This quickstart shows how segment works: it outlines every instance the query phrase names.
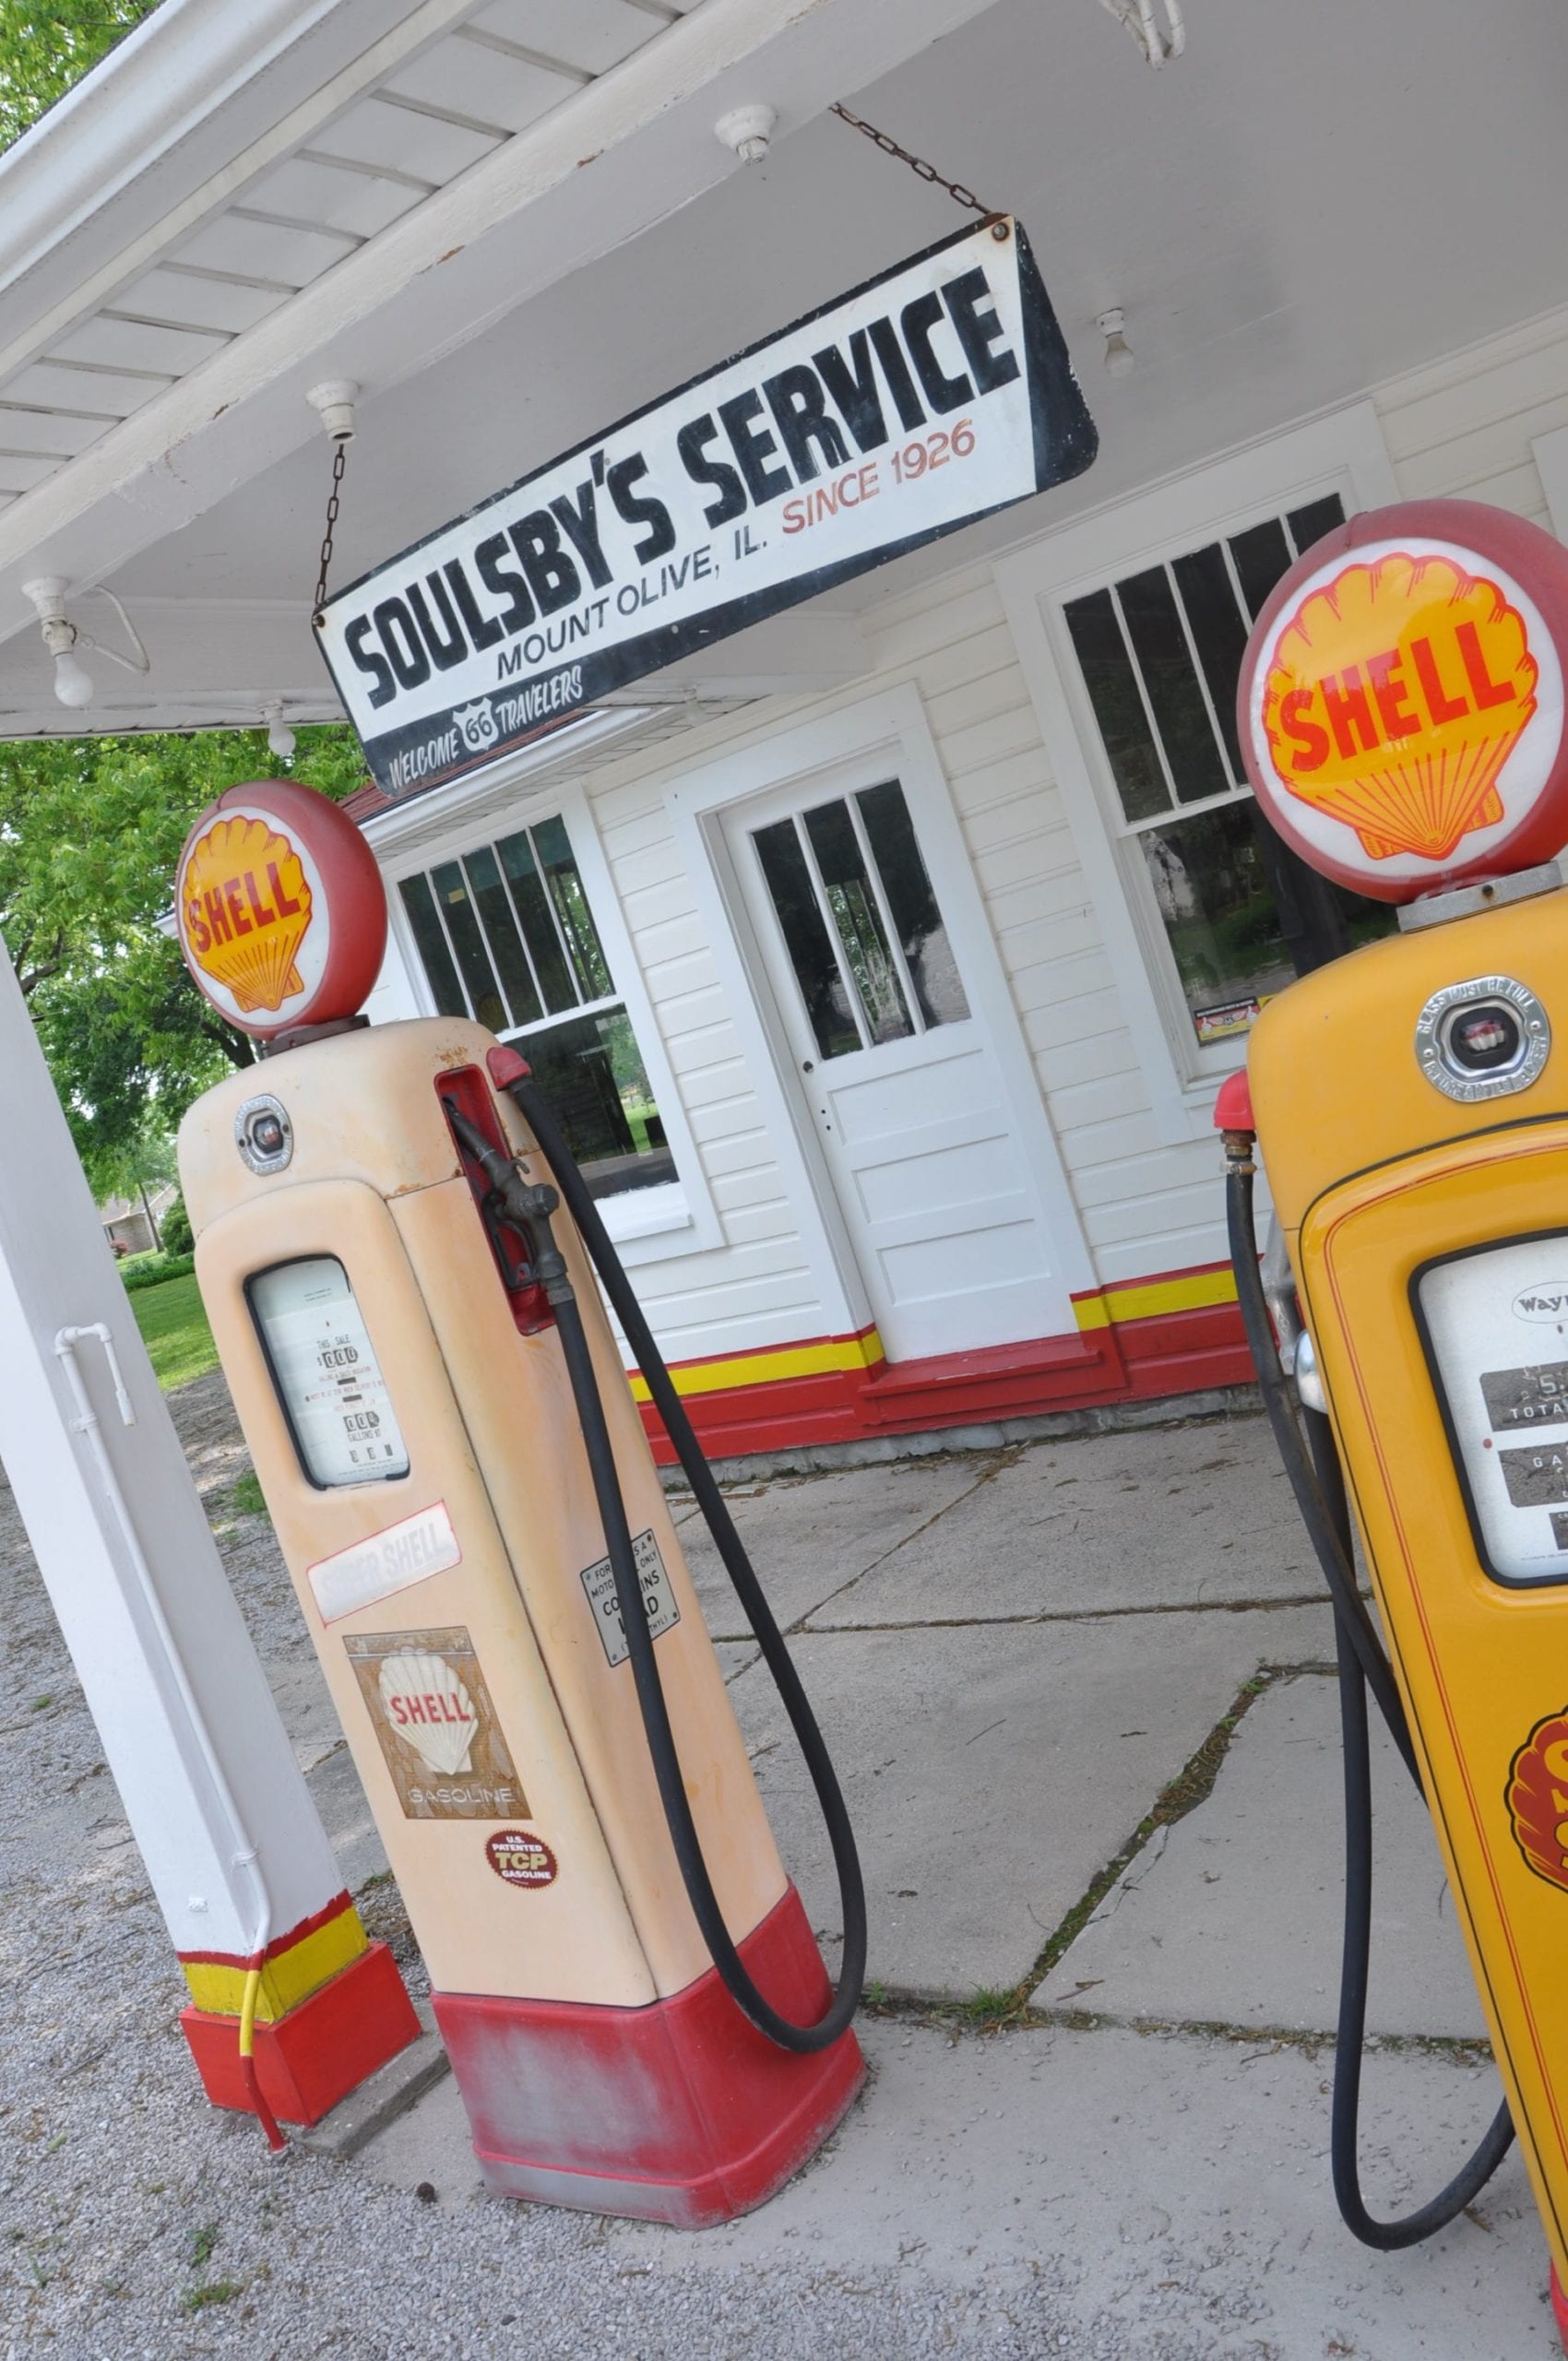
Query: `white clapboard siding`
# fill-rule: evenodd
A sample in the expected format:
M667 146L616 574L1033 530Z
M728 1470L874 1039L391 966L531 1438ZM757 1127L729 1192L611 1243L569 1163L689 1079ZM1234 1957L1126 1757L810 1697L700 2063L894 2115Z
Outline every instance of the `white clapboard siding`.
M1548 524L1546 503L1531 454L1532 440L1568 424L1568 313L1558 312L1374 389L1373 397L1402 492L1408 497L1460 496L1489 501L1541 524Z
M643 1266L637 1281L666 1347L684 1358L822 1335L825 1325L787 1195L663 808L664 787L684 768L899 682L913 682L922 699L1100 1282L1112 1285L1224 1258L1221 1182L1214 1141L1161 1144L1092 897L1081 870L989 568L971 565L891 601L863 618L872 675L826 697L771 700L607 766L588 784L594 814L726 1240L712 1251ZM1568 423L1568 314L1540 322L1375 391L1388 445L1405 494L1481 497L1545 522L1545 502L1530 454L1531 438Z

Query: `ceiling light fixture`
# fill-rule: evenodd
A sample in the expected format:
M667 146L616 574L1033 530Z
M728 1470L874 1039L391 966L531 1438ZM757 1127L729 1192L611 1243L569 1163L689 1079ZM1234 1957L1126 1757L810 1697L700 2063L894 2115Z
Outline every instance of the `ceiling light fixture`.
M126 670L145 676L151 667L148 653L119 599L103 586L92 586L98 595L107 599L115 611L134 652L128 655L82 634L68 617L65 609L68 585L65 577L48 575L21 586L38 618L45 648L54 660L54 695L67 708L81 709L90 703L96 691L93 677L76 654L78 647L99 653Z
M1134 365L1134 355L1124 333L1124 314L1122 307L1111 307L1098 315L1096 324L1105 339L1104 364L1111 377L1121 378L1128 374Z
M716 137L744 164L754 163L766 159L778 121L776 110L765 103L754 103L731 110L718 119L713 125Z
M272 753L282 762L291 761L296 750L297 742L295 733L283 718L283 702L278 699L266 702L261 708L261 718L267 726L267 745Z

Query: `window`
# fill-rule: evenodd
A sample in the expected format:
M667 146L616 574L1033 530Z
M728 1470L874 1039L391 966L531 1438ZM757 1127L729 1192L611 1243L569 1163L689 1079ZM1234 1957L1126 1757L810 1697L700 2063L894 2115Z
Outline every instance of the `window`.
M612 980L564 822L554 815L401 880L398 891L437 1008L445 1014L470 1016L519 1047L550 1100L593 1195L600 1199L675 1181L677 1171L630 1019Z
M1206 1046L1248 1030L1263 1002L1290 980L1393 926L1393 910L1332 885L1289 850L1263 816L1245 777L1234 711L1241 661L1252 623L1294 558L1345 517L1338 494L1330 494L1067 600L1063 614L1120 805L1116 828L1134 872L1128 885L1151 896L1172 956L1195 1042Z
M811 806L753 832L760 866L820 1054L825 1060L915 1035L970 1014L899 781L891 778L849 795Z

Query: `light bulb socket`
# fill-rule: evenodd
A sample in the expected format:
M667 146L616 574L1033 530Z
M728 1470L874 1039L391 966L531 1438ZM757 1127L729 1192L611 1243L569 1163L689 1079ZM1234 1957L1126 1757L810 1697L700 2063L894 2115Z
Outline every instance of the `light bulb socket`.
M1098 316L1096 324L1105 339L1104 364L1109 374L1115 378L1125 376L1134 366L1134 355L1124 333L1124 314L1122 307L1111 307Z
M734 108L718 118L713 126L716 137L745 165L766 159L778 121L776 110L765 103L754 103Z

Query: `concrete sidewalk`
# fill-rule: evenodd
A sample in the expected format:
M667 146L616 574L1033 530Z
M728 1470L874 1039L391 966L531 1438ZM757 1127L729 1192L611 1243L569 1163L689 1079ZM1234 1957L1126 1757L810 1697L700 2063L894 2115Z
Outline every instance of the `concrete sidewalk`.
M102 2271L121 2273L128 2300L108 2321L65 2272L38 2287L16 2272L20 2355L168 2353L418 2355L655 2357L1071 2354L1076 2361L1396 2361L1555 2355L1544 2245L1517 2155L1442 2239L1391 2258L1358 2248L1333 2212L1326 2153L1342 1882L1331 1619L1262 1419L1236 1417L735 1485L730 1497L837 1761L861 1845L871 1909L870 2089L821 2158L759 2214L700 2237L494 2202L481 2196L456 2087L446 2079L347 2164L295 2148L280 2172L265 2164L250 2127L204 2109L178 2040L136 2053L134 2104L172 2144L193 2204L221 2219L236 2307L163 2329L142 2279L175 2233L147 2236L148 2205L119 2201L124 2150L99 2063L96 2111L60 2118ZM1362 2165L1374 2211L1399 2213L1446 2179L1493 2109L1498 2091L1430 1827L1390 1749L1379 1747L1378 1917ZM175 1402L233 1582L351 1887L418 1989L423 1973L264 1518L235 1515L230 1491L245 1462L217 1379ZM769 1680L690 1502L675 1510L773 1821L826 1950L837 1948L836 1900L813 1798ZM92 1934L115 1835L113 1795L92 1819L25 1817L18 1838L24 1906ZM56 2272L59 2159L41 2142L11 2180L30 2269ZM172 2024L167 1956L144 1904L124 2004ZM46 1686L48 1642L21 1571L26 1679ZM1 2100L53 2129L59 2093L24 2089ZM122 1910L136 1859L113 1851Z

